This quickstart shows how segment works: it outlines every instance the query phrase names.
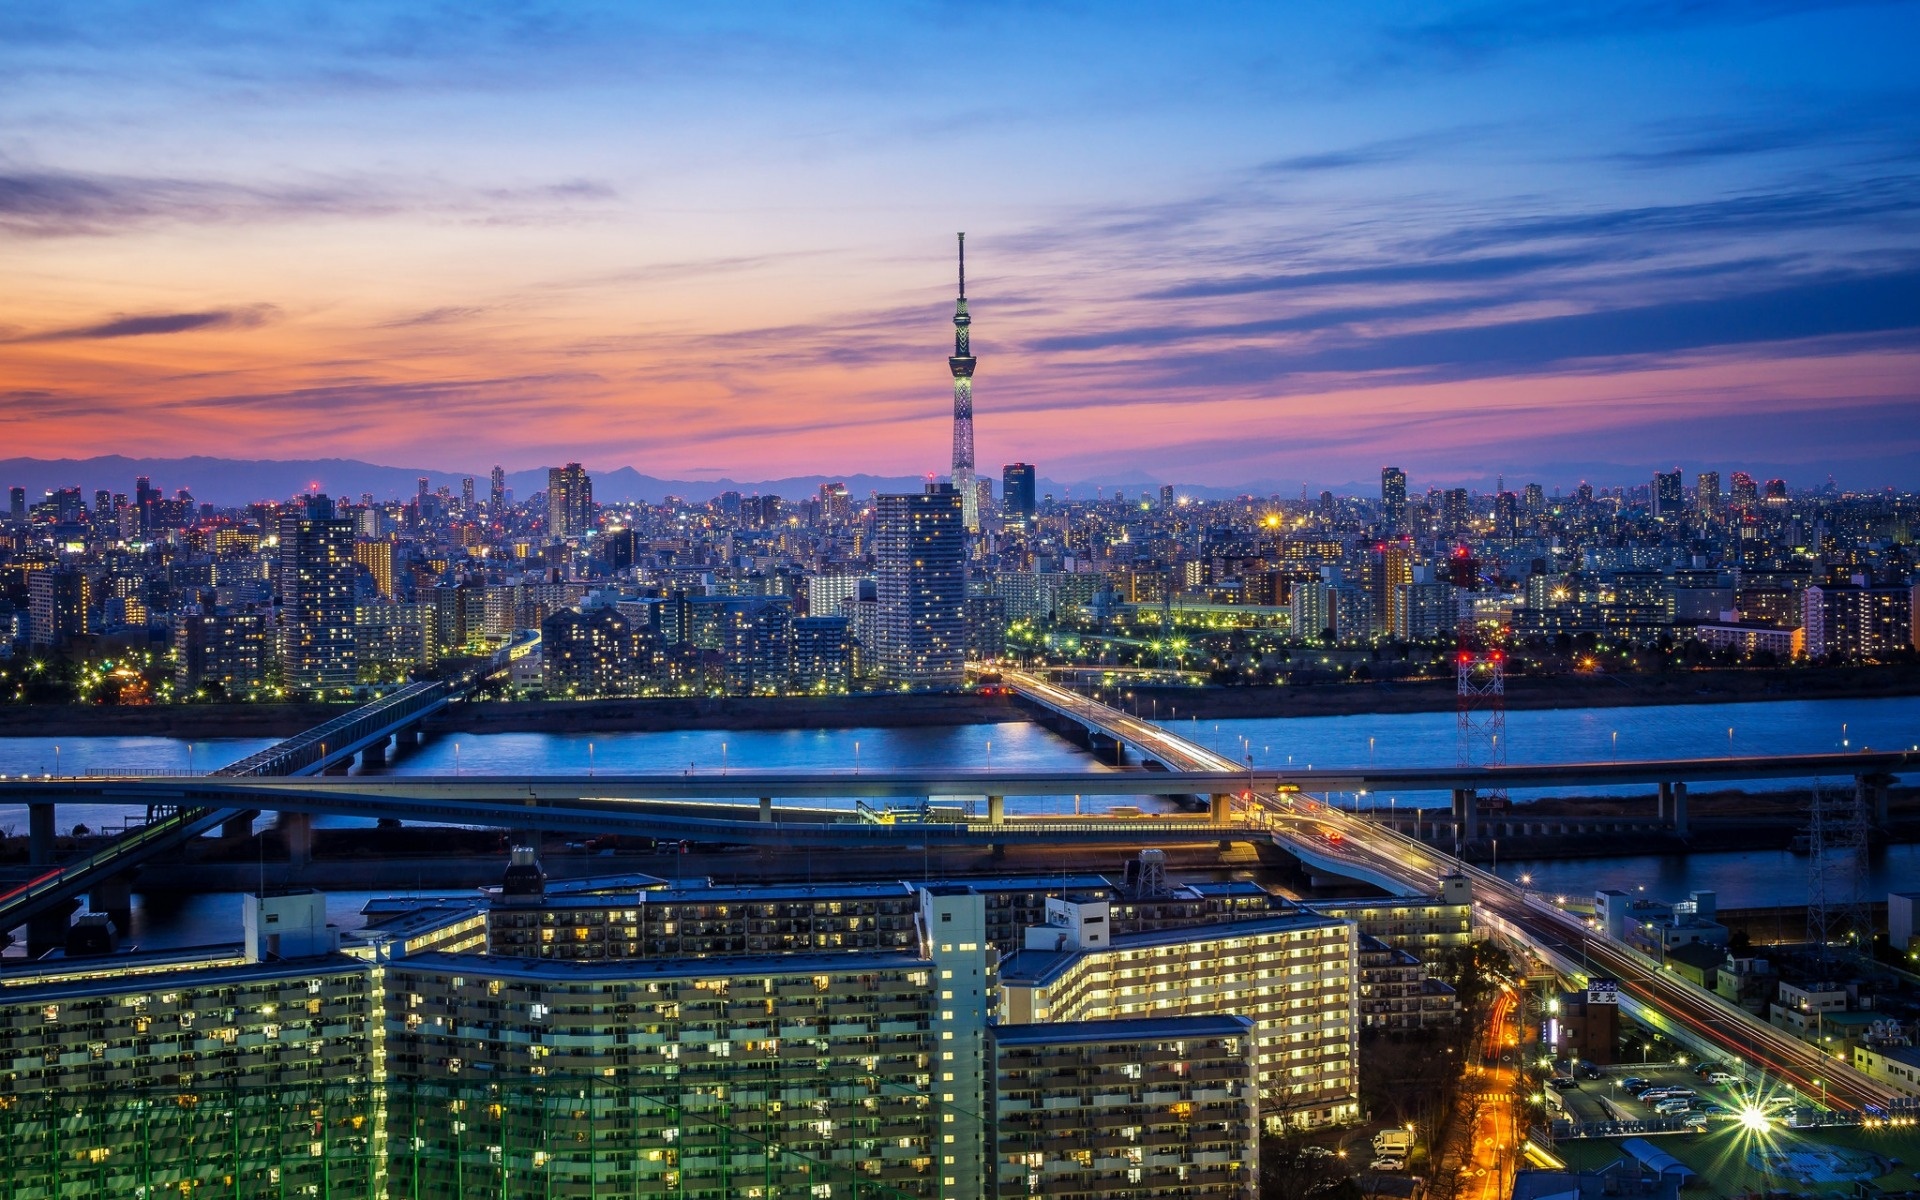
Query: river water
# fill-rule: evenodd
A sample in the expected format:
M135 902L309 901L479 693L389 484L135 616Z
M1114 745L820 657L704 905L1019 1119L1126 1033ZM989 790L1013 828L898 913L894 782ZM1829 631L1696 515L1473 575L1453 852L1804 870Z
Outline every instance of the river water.
M1033 724L1014 722L953 727L775 731L684 731L653 733L443 735L382 771L394 774L666 774L772 770L884 770L964 766L1096 771L1106 769L1068 743ZM1730 754L1799 753L1920 745L1920 697L1513 712L1506 716L1508 760L1514 764L1676 758ZM1456 720L1451 712L1333 717L1168 722L1177 732L1243 762L1250 753L1256 765L1335 767L1416 765L1456 761ZM1601 886L1644 887L1649 895L1678 899L1691 889L1713 889L1726 907L1804 903L1806 859L1783 852L1751 852L1500 863L1502 876L1525 875L1541 890L1582 896ZM264 739L70 738L0 738L0 774L85 774L91 771L200 772L236 760L268 744ZM142 945L218 940L237 922L237 897L192 897L135 916ZM1888 889L1920 887L1920 846L1897 846L1875 859L1867 874L1867 893L1882 898ZM113 827L128 815L125 809L72 805L61 809L61 823ZM1064 796L1008 800L1009 810L1070 812L1079 800ZM1441 804L1445 796L1335 797L1339 803ZM330 897L333 918L352 926L365 893ZM0 805L0 831L25 832L25 810Z

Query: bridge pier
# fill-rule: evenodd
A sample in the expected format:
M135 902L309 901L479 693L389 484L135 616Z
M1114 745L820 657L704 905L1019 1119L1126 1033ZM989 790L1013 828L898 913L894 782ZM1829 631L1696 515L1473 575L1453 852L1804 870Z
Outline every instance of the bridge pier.
M1876 827L1885 827L1889 822L1889 805L1890 777L1885 775L1862 775L1855 778L1857 798L1862 808L1868 810L1872 824Z
M1672 785L1671 796L1672 806L1671 810L1672 818L1671 826L1674 833L1680 836L1687 836L1688 829L1687 785L1683 782L1677 782Z
M222 839L239 840L249 838L253 835L253 821L255 814L246 811L222 823L220 827L220 835Z
M276 827L280 832L286 847L290 866L296 870L304 868L311 864L313 844L313 817L311 813L282 811L276 815Z
M1210 823L1216 826L1225 826L1231 823L1231 794L1220 793L1211 795L1210 802Z
M1458 837L1467 842L1472 842L1478 838L1477 790L1473 789L1452 789L1452 807Z
M390 738L381 738L363 749L360 756L360 767L363 773L372 768L377 768L385 765L387 761L387 749Z
M29 865L42 866L52 865L55 853L56 823L56 806L51 802L38 802L29 804Z
M71 914L79 908L79 901L67 900L27 920L27 950L29 958L37 959L53 950L65 948Z
M1004 812L1004 795L989 795L987 799L988 805L988 823L993 826L1000 826L1005 823Z
M763 823L772 823L774 819L773 814L773 802L771 797L762 795L759 799L759 821Z
M1673 801L1673 783L1666 781L1658 783L1657 812L1657 817L1663 823L1667 822Z
M124 936L131 932L131 877L126 874L96 883L89 891L87 905L89 911L106 913L117 930Z

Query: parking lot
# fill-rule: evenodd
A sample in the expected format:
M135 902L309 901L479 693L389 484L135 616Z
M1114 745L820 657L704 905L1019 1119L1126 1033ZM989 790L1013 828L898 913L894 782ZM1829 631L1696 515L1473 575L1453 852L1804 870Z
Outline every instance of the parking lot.
M1717 1106L1731 1113L1739 1107L1734 1095L1736 1086L1713 1085L1694 1073L1693 1065L1653 1064L1603 1067L1600 1080L1586 1079L1577 1071L1573 1073L1579 1087L1561 1090L1558 1094L1568 1120L1584 1123L1589 1122L1650 1119L1655 1115L1652 1107L1642 1103L1621 1086L1627 1079L1638 1077L1650 1081L1657 1086L1685 1088L1696 1094L1693 1103L1696 1111L1705 1106Z

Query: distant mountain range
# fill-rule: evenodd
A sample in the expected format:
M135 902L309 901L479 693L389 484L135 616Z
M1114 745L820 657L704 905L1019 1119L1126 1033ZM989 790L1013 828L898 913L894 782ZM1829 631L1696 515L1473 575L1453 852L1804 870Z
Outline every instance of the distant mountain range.
M284 498L317 488L331 495L356 497L368 492L380 499L412 497L423 475L433 491L445 485L458 494L463 478L470 474L483 500L489 486L488 468L458 473L432 468L385 466L352 459L258 460L205 457L150 459L113 455L82 459L0 459L0 486L25 486L31 502L50 489L79 486L88 497L99 488L132 495L135 477L144 475L168 496L185 486L198 501L228 507L265 499ZM670 495L701 502L728 491L798 499L815 494L822 482L843 481L853 496L863 498L871 492L919 491L926 476L807 475L767 480L737 480L726 477L696 480L663 479L623 467L605 471L591 470L595 498L601 502L660 501ZM546 468L508 472L507 484L521 500L547 486ZM1092 493L1094 484L1061 485L1043 478L1039 490L1057 495ZM1232 489L1181 489L1193 494L1232 495ZM1152 486L1143 480L1128 487L1129 492Z
M331 495L355 497L368 492L381 499L411 497L424 475L433 491L445 485L458 494L464 476L471 474L482 499L488 489L488 467L466 472L380 465L353 459L264 460L204 457L146 459L112 455L80 459L0 458L0 487L24 486L33 502L49 489L79 486L88 498L99 488L131 495L136 476L145 475L168 496L185 486L197 500L225 507L266 499L285 498L317 487ZM595 497L602 502L659 501L670 495L701 502L728 491L798 499L815 494L821 483L841 480L858 499L872 492L918 491L927 476L834 475L814 474L767 480L703 479L663 479L622 467L607 471L591 470ZM1598 485L1643 484L1651 474L1636 467L1602 463L1561 463L1541 471L1552 491L1555 479L1591 479ZM1064 498L1120 489L1130 496L1157 491L1159 483L1141 474L1120 478L1064 482L1041 477L1038 492ZM1266 480L1227 486L1177 483L1181 495L1219 500L1245 494L1299 497L1301 483ZM508 472L507 484L520 499L546 488L546 468ZM1378 496L1377 479L1310 485L1311 493L1329 489L1339 495ZM1490 490L1497 476L1448 480L1447 484ZM1795 487L1816 486L1821 480L1805 465L1791 481ZM1888 478L1907 478L1898 458L1885 463ZM1519 472L1508 472L1507 485L1517 490L1525 480ZM1410 479L1410 490L1423 492L1431 480ZM1744 464L1730 462L1719 466L1726 473Z

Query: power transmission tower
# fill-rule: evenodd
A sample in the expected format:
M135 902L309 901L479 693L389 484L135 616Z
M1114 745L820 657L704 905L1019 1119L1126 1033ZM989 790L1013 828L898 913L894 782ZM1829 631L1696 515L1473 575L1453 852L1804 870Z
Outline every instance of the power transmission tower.
M1836 945L1846 952L1866 952L1871 945L1872 925L1867 916L1866 893L1870 815L1858 788L1829 787L1816 778L1810 795L1808 835L1809 861L1807 918L1809 939L1821 964L1831 962Z

